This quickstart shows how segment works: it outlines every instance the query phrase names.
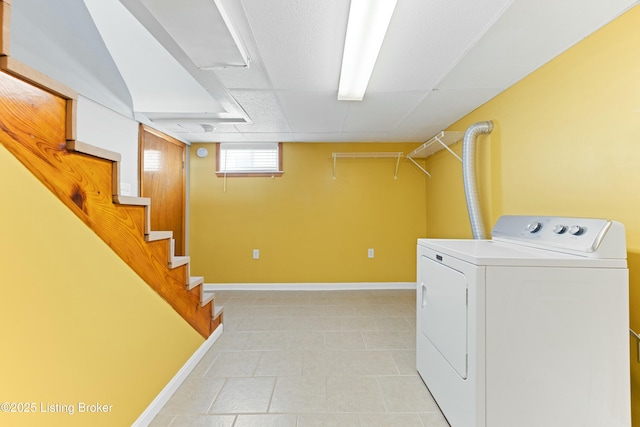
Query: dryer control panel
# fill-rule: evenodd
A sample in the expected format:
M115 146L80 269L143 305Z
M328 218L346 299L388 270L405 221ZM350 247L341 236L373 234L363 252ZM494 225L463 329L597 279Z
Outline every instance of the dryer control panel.
M623 225L615 221L604 219L545 216L525 216L507 215L500 218L495 225L492 231L492 239L513 243L592 257L607 258L626 258L626 245Z

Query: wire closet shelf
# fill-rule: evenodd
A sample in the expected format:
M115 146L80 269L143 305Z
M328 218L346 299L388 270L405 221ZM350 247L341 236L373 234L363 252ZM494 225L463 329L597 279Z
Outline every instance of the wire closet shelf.
M403 152L332 152L333 164L333 179L336 179L336 167L337 159L396 159L396 164L395 168L394 179L397 179L398 172L400 160L404 154Z
M464 138L464 132L460 131L442 131L437 134L410 153L405 157L409 160L427 175L431 178L431 174L421 165L413 159L425 159L439 151L445 149L459 160L462 162L461 157L448 147Z

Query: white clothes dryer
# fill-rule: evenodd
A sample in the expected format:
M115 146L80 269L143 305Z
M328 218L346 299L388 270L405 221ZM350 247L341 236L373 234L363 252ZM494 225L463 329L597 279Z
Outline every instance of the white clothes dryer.
M631 426L630 403L628 280L624 226L618 222L600 219L521 216L502 216L496 224L490 240L419 239L417 253L417 370L452 427L603 427L627 427Z

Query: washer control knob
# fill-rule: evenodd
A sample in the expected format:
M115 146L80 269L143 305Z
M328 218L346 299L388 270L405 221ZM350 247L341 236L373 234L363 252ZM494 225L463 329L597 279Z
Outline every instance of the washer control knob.
M576 225L574 225L568 228L568 230L569 234L577 236L583 234L586 230L584 227Z
M558 234L562 234L566 232L567 231L567 227L564 225L559 224L553 227L553 233Z
M535 233L539 231L542 227L542 225L539 221L535 221L530 223L526 226L527 231L530 233Z

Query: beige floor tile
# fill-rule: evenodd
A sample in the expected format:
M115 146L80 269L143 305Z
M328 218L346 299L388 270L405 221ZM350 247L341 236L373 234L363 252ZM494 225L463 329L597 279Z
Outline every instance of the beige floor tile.
M435 412L431 413L424 413L419 415L425 427L450 427L450 426L445 417L439 412Z
M200 378L204 377L206 373L217 358L220 353L219 351L214 351L213 349L209 349L209 350L198 363L194 369L190 372L190 377L195 378Z
M411 329L416 330L416 317L414 316L412 317L405 317L405 320L411 325Z
M181 385L161 410L160 414L165 415L199 414L206 413L209 408L221 389L224 383L224 379L215 379L193 378L189 377Z
M365 346L361 332L357 331L345 331L341 332L325 332L324 336L326 349L333 350L343 350L364 349Z
M244 346L243 351L268 351L285 350L287 345L287 335L285 331L268 331L266 332L249 332L249 337Z
M275 381L274 377L258 377L256 378L228 378L214 401L208 413L215 414L250 413L266 413L268 409L270 399Z
M379 305L357 305L353 307L353 316L377 316L386 315L382 309Z
M416 360L416 355L415 350L389 350L392 357L400 375L417 375Z
M152 426L203 425L243 427L252 426L347 427L404 426L448 427L446 422L415 370L415 291L393 290L353 291L228 291L216 292L218 303L225 302L225 331L154 420Z
M388 413L379 413L373 414L361 414L359 417L359 426L376 427L424 427L420 417L416 414Z
M285 350L315 350L319 351L324 349L325 345L324 340L324 331L289 331L285 337Z
M409 304L383 304L382 306L384 313L388 316L392 316L411 317L415 316L416 312L416 307L414 303Z
M283 315L289 316L293 316L301 318L310 317L326 317L324 311L324 306L312 305L295 305L291 306L284 306L282 311Z
M303 325L299 322L292 321L291 317L270 317L266 318L258 317L247 317L242 320L238 326L238 331L281 331L298 330L303 329Z
M306 351L304 358L303 375L308 376L327 376L342 375L350 372L350 364L348 354L350 352L343 350L329 350L325 351Z
M416 348L416 334L415 327L413 330L409 331L397 331L398 335L402 338L406 345L408 349L412 349L415 350Z
M296 290L268 290L264 291L250 291L252 295L256 296L256 300L261 299L291 299L302 298L308 303L310 292L306 291Z
M250 336L247 332L237 332L227 331L227 320L225 320L224 326L224 330L223 334L219 337L213 345L210 351L239 351L243 349L246 343Z
M378 327L373 316L360 316L358 317L342 317L338 318L340 322L341 329L344 331L357 331L378 330Z
M302 375L303 369L304 353L301 351L274 351L270 352L262 352L261 356L256 369L254 376L298 376Z
M343 358L347 360L348 371L337 373L344 375L400 375L391 355L388 351L365 351L355 350L353 351L347 351Z
M324 316L354 316L354 311L353 306L349 305L327 305L322 307L322 311Z
M297 423L297 414L266 414L246 415L238 415L236 422L233 427L296 427Z
M268 306L246 305L242 305L235 307L231 315L233 316L254 317L281 317L286 315L287 306ZM229 314L225 308L225 315Z
M204 375L205 378L234 377L243 377L252 376L256 369L260 356L260 352L238 351L234 351L232 352L221 352Z
M388 296L376 294L372 294L371 296L365 297L362 298L362 302L363 304L380 306L380 307L377 308L382 311L382 305L386 304L390 304L390 297Z
M225 307L225 311L228 309L235 309L236 307L250 305L254 305L256 298L254 297L248 297L232 296L226 299L219 301L220 297L220 293L216 291L216 302L220 302L223 307Z
M433 412L438 411L437 406L421 379L417 376L379 376L377 379L388 412Z
M312 305L335 305L341 301L341 297L330 294L318 294L315 296L310 297L309 302Z
M378 384L375 377L365 376L343 376L339 377L327 377L327 400L328 412L385 412L385 408Z
M358 414L338 413L321 413L317 414L300 414L298 417L298 427L355 427L359 426Z
M374 320L378 330L385 331L404 331L413 330L412 325L408 323L404 317L378 317L374 319Z
M386 361L383 355L361 350L345 350L330 352L326 360L325 366L326 370L326 376L343 376L366 375L371 375L379 369L384 371L385 375L391 372L397 373L395 368L390 359Z
M312 317L304 318L295 320L303 325L303 330L314 331L338 331L342 330L341 318L326 317Z
M261 298L256 298L254 305L280 306L285 305L309 305L309 297L299 296L292 296L288 297L284 295L282 296L277 296Z
M149 425L149 427L166 427L170 426L171 422L173 422L175 415L168 415L158 414L152 421Z
M224 317L224 331L225 333L230 332L236 332L238 329L238 327L242 320L242 317L237 317L229 316L225 310Z
M278 377L275 386L269 412L286 412L290 413L307 412L326 412L327 404L327 393L325 377L312 377L303 376L299 377Z
M193 414L191 415L181 415L177 416L171 425L171 427L232 427L235 420L235 415L220 416L216 415L204 415L200 414L198 415Z
M405 341L397 331L366 331L361 333L365 343L366 349L372 350L389 349L407 349L408 347Z

